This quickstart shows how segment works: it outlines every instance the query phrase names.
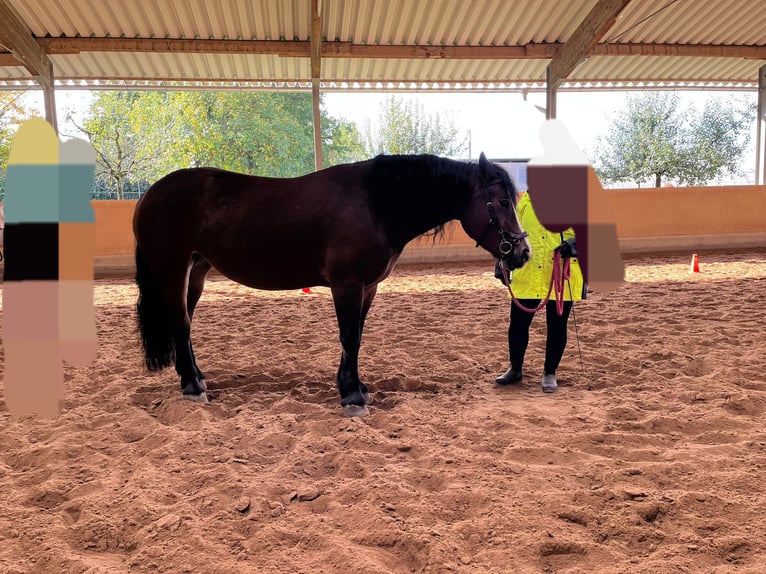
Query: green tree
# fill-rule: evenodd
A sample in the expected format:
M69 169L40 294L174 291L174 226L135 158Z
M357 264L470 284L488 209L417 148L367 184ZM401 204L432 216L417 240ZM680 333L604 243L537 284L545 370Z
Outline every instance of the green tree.
M297 176L314 170L313 112L311 95L306 93L181 91L161 92L108 92L96 92L88 118L81 127L96 148L99 165L97 175L120 193L127 187L142 187L176 169L193 166L210 166L246 173L277 177ZM364 154L360 136L354 125L322 113L323 149L326 164L361 159Z
M736 175L751 136L750 132L755 112L755 104L741 99L723 100L719 98L708 100L701 114L692 107L682 110L677 92L646 92L628 96L626 107L612 123L607 136L598 140L595 165L599 177L606 182L653 182L654 186L660 187L663 181L674 180L685 185L701 185L725 174Z
M134 128L135 118L140 116L142 94L138 92L124 91L111 91L98 93L90 107L88 116L81 126L75 126L85 134L92 145L96 154L95 181L116 191L118 199L123 199L125 190L130 183L139 179L153 161L144 138L151 139L153 134L145 133L140 137L141 132Z
M378 125L375 129L368 123L365 129L365 146L369 155L386 154L413 154L428 153L441 156L456 157L464 156L467 151L467 138L459 139L458 135L459 131L452 121L443 119L439 113L427 114L422 103L413 100L390 96L381 106Z
M177 139L171 147L171 157L179 166L206 165L247 173L282 177L299 175L314 170L312 112L311 95L302 93L246 92L185 92L173 94L171 106L178 120Z
M330 116L325 116L322 121L323 145L323 163L326 167L343 163L349 163L365 159L367 155L361 134L356 124Z

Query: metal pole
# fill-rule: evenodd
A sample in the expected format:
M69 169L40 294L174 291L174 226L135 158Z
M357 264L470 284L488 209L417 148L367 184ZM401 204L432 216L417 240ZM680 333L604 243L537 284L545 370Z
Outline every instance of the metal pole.
M758 94L757 117L756 154L755 179L754 183L758 185L763 185L765 181L766 161L766 65L759 67L758 78Z
M313 118L314 134L315 166L316 170L321 170L323 166L322 148L321 125L319 86L319 79L314 78L312 81Z
M321 76L322 22L321 23L322 0L311 0L312 10L311 55L312 93L314 138L315 160L315 166L316 170L321 170L323 166L322 149L320 102L319 88Z

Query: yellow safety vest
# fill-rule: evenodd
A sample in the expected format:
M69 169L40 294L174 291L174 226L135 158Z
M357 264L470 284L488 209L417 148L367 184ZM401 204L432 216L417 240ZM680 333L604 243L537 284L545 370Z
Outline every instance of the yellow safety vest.
M528 239L532 249L532 257L523 268L514 270L512 276L512 287L514 295L519 299L534 299L541 300L545 298L550 284L553 270L553 257L554 249L561 244L563 234L563 241L575 237L573 229L569 228L562 233L550 231L541 224L534 211L529 193L524 193L516 206L521 225L528 234ZM577 257L572 257L570 265L570 280L564 284L564 300L581 300L584 282L582 273ZM551 291L551 300L555 299L555 292Z

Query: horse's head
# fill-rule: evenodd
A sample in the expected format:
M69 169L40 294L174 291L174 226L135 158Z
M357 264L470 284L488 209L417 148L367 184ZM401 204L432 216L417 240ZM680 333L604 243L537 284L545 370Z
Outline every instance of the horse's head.
M527 239L527 235L518 220L515 208L517 197L517 191L507 171L501 167L492 163L481 153L478 166L477 176L474 182L470 204L460 221L466 232L480 245L494 256L504 262L507 268L511 269L523 267L531 256L531 247Z

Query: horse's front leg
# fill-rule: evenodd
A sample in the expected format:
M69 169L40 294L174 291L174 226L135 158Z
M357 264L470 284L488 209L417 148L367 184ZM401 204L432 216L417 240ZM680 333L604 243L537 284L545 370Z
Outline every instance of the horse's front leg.
M360 346L361 344L361 339L363 335L365 322L369 310L376 293L378 284L376 283L365 288L359 326L360 336ZM373 399L366 385L360 381L360 388L363 394L365 400L365 404L369 405L373 403Z
M341 397L341 405L345 413L349 416L362 416L369 413L367 407L369 396L362 384L358 374L358 356L361 338L362 313L365 290L362 284L346 284L341 286L331 286L339 329L342 352L337 377L337 384Z

